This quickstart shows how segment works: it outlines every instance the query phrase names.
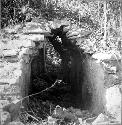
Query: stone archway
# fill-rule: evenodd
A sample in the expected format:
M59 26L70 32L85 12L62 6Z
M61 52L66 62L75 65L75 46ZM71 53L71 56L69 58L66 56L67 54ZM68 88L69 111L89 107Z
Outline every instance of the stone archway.
M64 70L64 77L66 78L65 80L70 82L72 90L72 95L75 97L71 100L74 100L74 104L75 102L79 107L89 109L92 113L97 114L98 114L105 111L105 100L104 77L104 71L101 66L101 65L96 63L94 59L92 59L90 55L86 53L76 45L77 40L76 40L79 33L76 34L76 32L71 32L67 27L67 31L63 30L69 25L62 25L59 27L51 30L53 31L50 33L54 35L52 37L48 37L49 40L55 49L60 55L62 59L62 66ZM60 39L61 37L61 42L58 40L57 35ZM68 66L69 62L71 63L70 67Z
M72 99L79 107L88 109L95 114L98 114L104 111L104 104L105 106L104 97L104 72L101 67L100 64L98 64L93 60L89 54L85 53L80 49L77 47L75 43L77 41L68 38L67 36L66 38L66 33L70 31L69 30L65 32L64 31L62 24L60 27L55 29L51 31L50 36L52 37L47 37L55 49L60 55L63 61L62 62L62 67L65 69L63 75L64 80L70 82L70 83L72 87L72 93L75 97ZM36 68L34 69L40 69L34 74L40 74L41 69L44 66L40 66L39 60L40 62L41 55L37 54L37 47L33 41L34 40L29 40L25 39L27 40L20 40L19 43L21 45L16 48L20 50L18 56L17 54L17 58L19 58L19 64L17 68L20 72L20 73L16 78L14 83L13 81L9 83L9 87L12 84L16 84L18 87L19 94L19 98L14 99L18 99L21 100L23 97L28 96L29 88L31 89L30 78L31 80L31 67L32 62L34 64ZM58 42L57 35L61 38L62 43ZM70 68L69 66L69 62L71 63ZM17 108L17 112L19 110L18 106ZM40 40L40 42L45 40L43 39L44 40ZM17 93L13 93L16 95L17 95ZM72 38L72 34L70 37ZM33 57L35 58L33 61ZM13 99L13 96L11 93L12 97ZM90 102L89 104L89 100L91 100ZM10 112L14 113L13 111Z

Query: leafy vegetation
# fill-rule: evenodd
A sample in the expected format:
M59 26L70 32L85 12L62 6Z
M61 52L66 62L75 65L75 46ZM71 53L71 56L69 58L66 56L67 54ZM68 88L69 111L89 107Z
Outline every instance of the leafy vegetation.
M58 19L62 19L66 18L79 26L88 30L92 31L92 35L90 35L89 39L85 40L84 44L85 42L90 47L87 47L93 50L91 51L97 51L102 49L107 50L114 49L112 48L117 49L117 45L120 37L121 15L120 6L121 6L120 1L93 1L75 0L77 1L71 0L59 0L61 1L55 0L34 0L36 1L31 0L25 1L27 0L3 0L1 1L2 5L1 7L2 12L2 16L1 14L2 20L2 27L4 27L10 25L14 25L21 22L27 22L32 20L33 19L38 17L38 19L50 21L51 20Z

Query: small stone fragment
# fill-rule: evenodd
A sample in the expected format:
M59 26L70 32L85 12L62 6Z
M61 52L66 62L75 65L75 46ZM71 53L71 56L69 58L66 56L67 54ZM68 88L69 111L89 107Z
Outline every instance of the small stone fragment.
M107 122L109 121L108 117L101 113L102 114L99 114L97 118L92 122L92 125L96 125L100 123Z
M48 124L51 125L56 125L56 122L58 120L50 116L48 116Z

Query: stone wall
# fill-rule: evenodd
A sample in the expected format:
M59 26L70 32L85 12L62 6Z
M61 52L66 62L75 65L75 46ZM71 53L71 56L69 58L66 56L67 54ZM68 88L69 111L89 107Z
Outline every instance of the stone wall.
M6 111L10 113L9 118L10 122L13 118L14 119L11 113L13 112L16 113L10 109L10 105L11 107L13 104L13 109L14 111L16 107L15 105L22 100L22 98L28 95L29 87L30 83L31 67L31 62L34 56L36 56L38 53L38 48L31 38L31 36L21 35L21 36L17 34L16 37L16 39L10 40L11 39L6 40L2 40L0 43L0 111L2 111L0 115L1 117L0 116L1 125L2 125L6 124L8 117L7 118L3 117L3 115ZM40 35L41 37L42 42L45 39L43 39L44 37ZM17 109L19 109L18 106ZM9 110L8 108L9 106Z

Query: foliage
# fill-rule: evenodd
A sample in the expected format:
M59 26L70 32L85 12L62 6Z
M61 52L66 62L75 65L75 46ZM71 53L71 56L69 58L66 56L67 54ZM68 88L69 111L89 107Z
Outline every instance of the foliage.
M73 20L78 22L79 18L79 14L83 16L81 17L86 17L80 21L85 22L87 20L92 22L89 18L89 14L91 14L87 11L88 5L84 4L86 3L82 1L71 1L67 0L63 1L63 0L59 2L60 1L52 0L34 0L36 1L31 0L27 1L23 0L24 1L18 0L12 0L12 2L4 0L2 0L2 22L3 22L8 25L10 23L14 23L20 22L24 20L26 20L27 13L36 12L35 16L39 16L44 18L48 20L52 20L56 18L61 19L66 17L71 19L69 20ZM32 10L31 11L31 12L28 11ZM4 25L3 23L2 26Z
M106 14L107 22L105 22L105 10L104 12L105 1L100 1L70 0L27 0L29 1L23 0L3 0L1 1L2 5L2 17L2 27L4 27L11 24L16 24L22 22L27 22L32 20L36 17L38 17L38 21L39 19L43 20L52 21L56 19L60 20L66 18L71 21L75 24L79 25L80 27L81 28L92 31L92 33L88 39L83 39L80 41L84 41L79 45L87 49L88 47L88 51L92 51L105 50L115 49L117 48L117 44L120 36L120 1L115 1L109 0L111 1L106 1ZM103 39L105 35L105 29L106 31L106 40ZM105 43L105 46L103 46L103 43ZM105 25L106 23L106 28L104 27Z

